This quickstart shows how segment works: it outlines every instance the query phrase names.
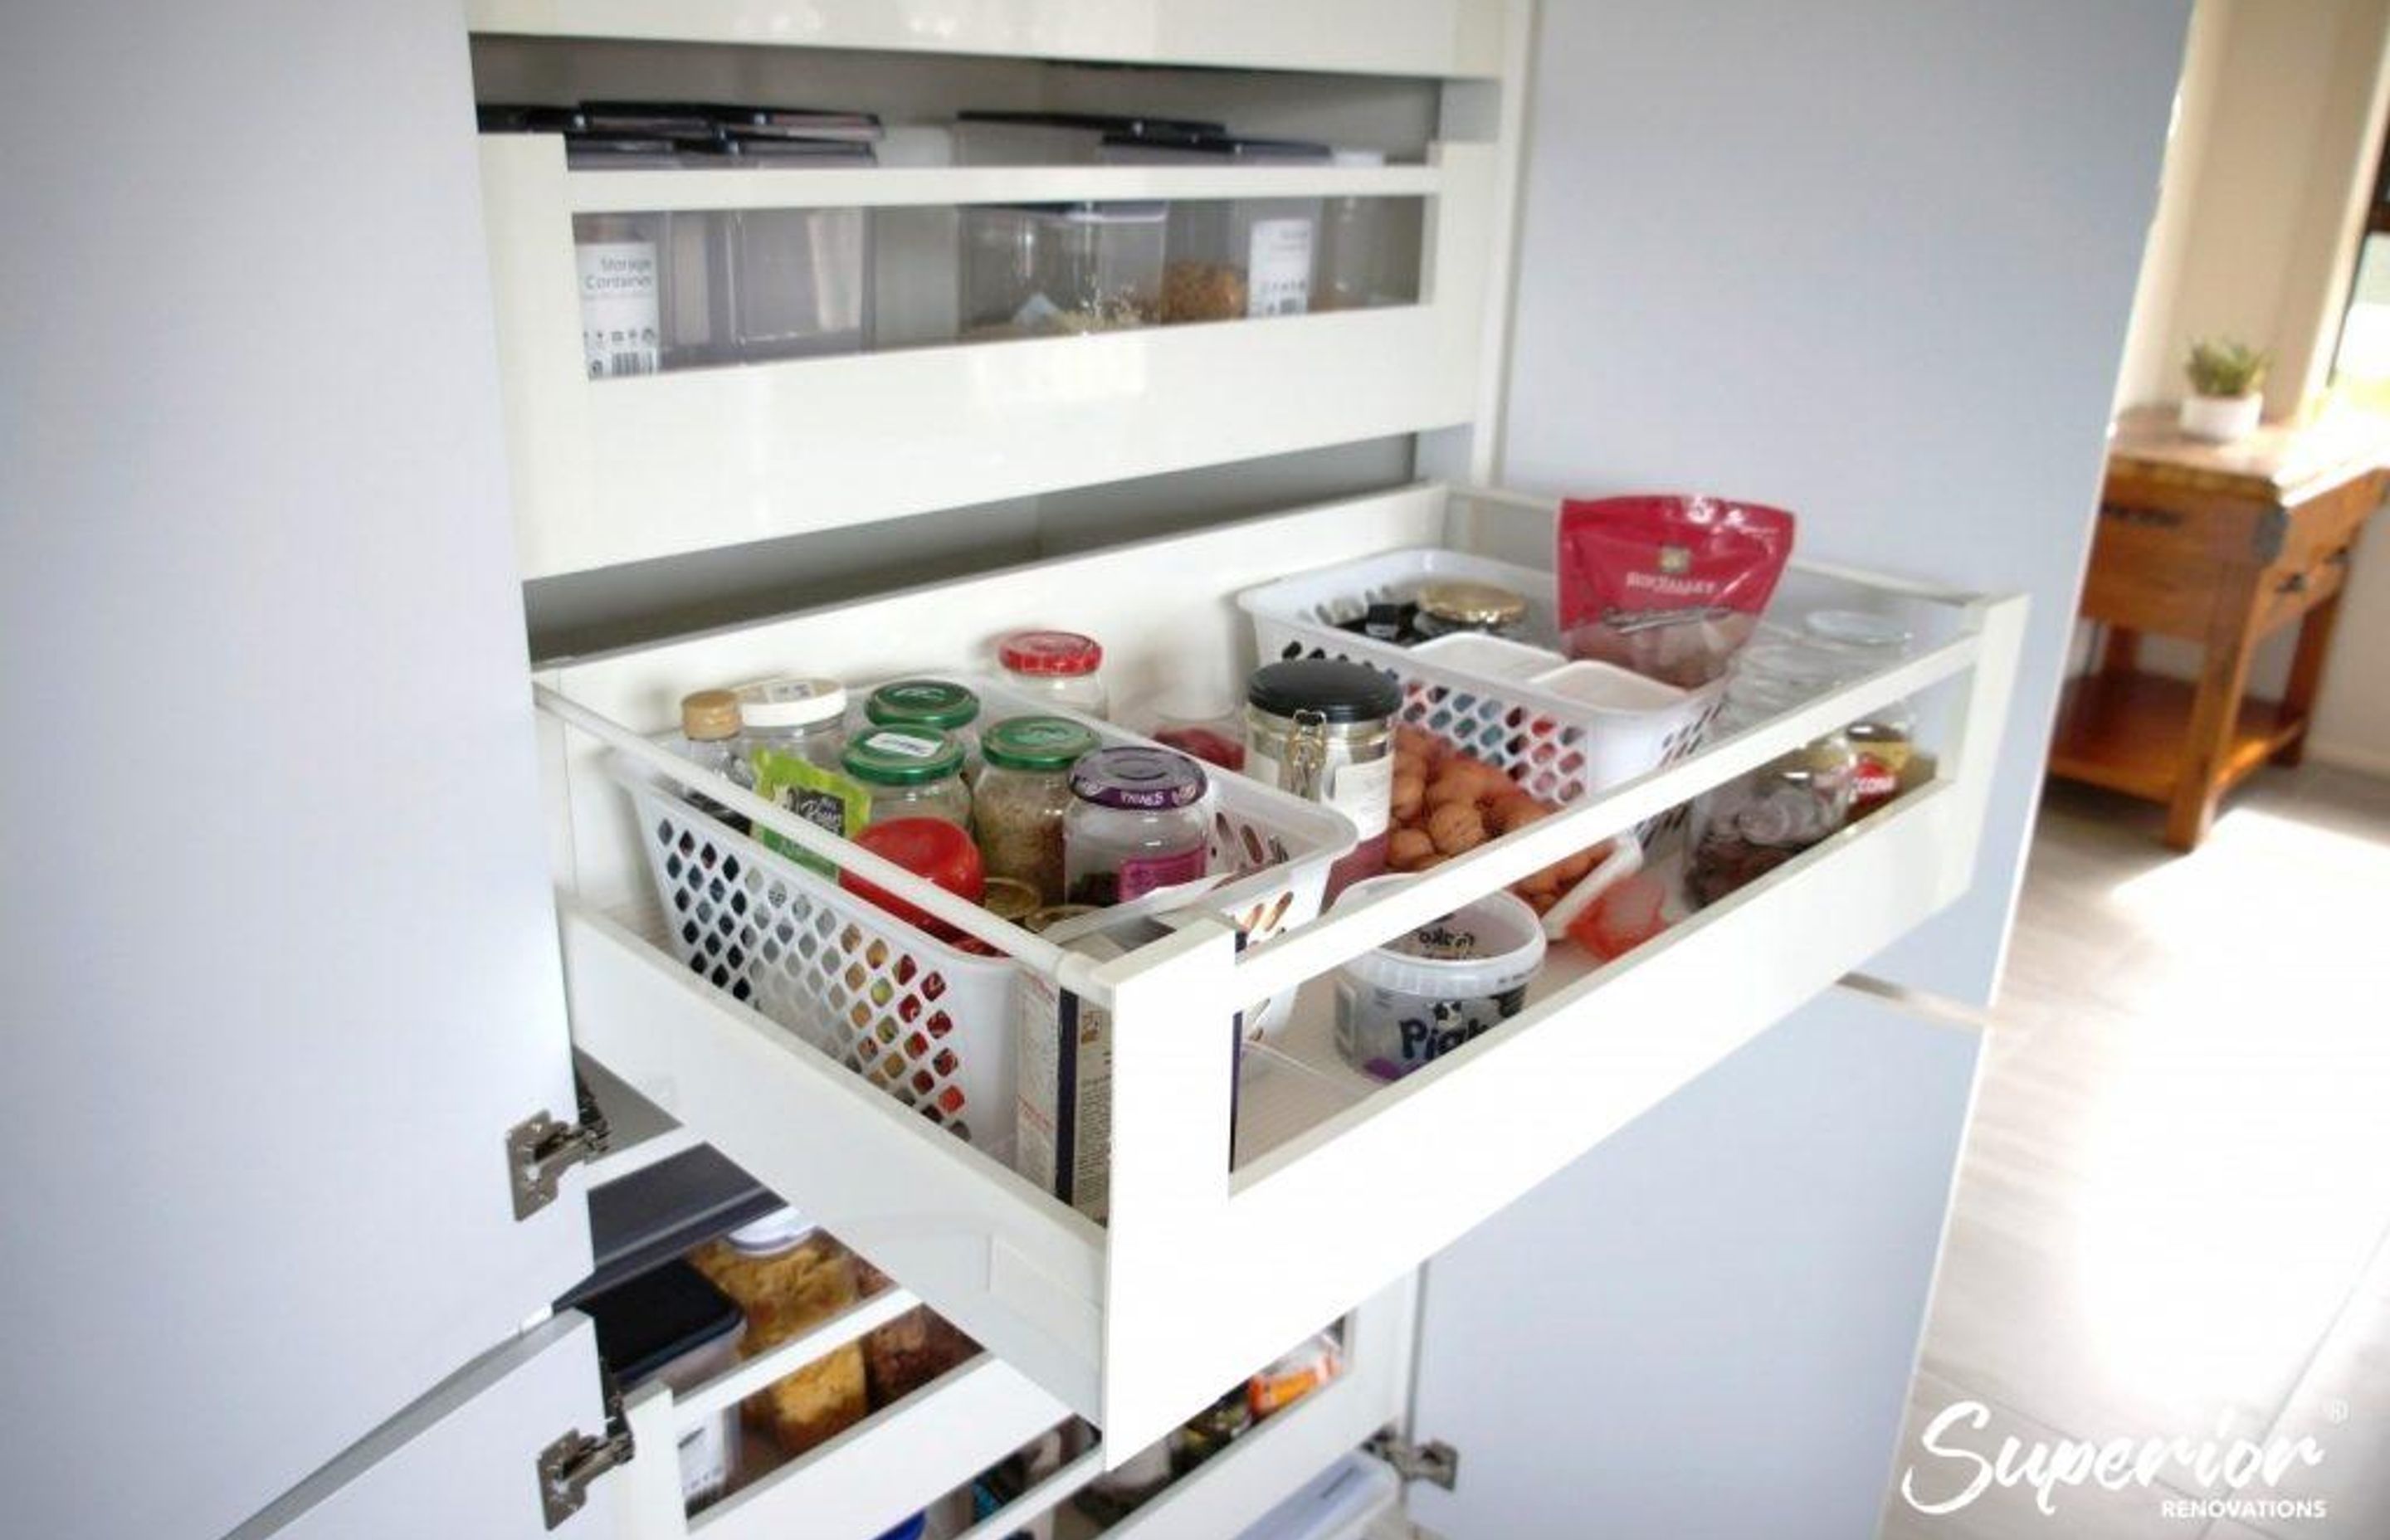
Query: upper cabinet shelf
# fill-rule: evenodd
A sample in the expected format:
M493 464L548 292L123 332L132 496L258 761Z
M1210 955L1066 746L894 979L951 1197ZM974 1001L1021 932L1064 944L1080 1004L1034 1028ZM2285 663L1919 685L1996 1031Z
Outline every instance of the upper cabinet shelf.
M1489 143L1435 144L1421 165L1279 167L1086 166L698 171L570 171L556 136L495 134L482 140L483 172L521 574L537 578L1466 422L1478 412L1499 159ZM1230 199L1418 199L1418 302L1324 313L1006 340L957 342L592 380L585 362L574 220L625 212L858 207L914 222L880 231L872 278L882 291L920 293L923 267L949 264L928 288L950 306L959 265L954 219L924 235L919 220L956 205Z
M1266 0L468 0L469 25L480 33L1099 61L1153 66L1224 67L1444 78L1493 78L1503 70L1503 0L1315 0L1297 7Z

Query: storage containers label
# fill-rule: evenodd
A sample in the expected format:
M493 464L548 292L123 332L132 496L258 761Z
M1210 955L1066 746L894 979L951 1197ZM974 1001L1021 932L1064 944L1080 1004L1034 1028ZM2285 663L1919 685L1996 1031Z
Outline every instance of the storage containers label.
M600 379L657 372L661 362L661 321L659 263L656 245L647 241L600 241L575 244L586 366L590 379Z
M1306 218L1256 220L1251 226L1248 257L1248 317L1305 314L1311 276L1315 222Z

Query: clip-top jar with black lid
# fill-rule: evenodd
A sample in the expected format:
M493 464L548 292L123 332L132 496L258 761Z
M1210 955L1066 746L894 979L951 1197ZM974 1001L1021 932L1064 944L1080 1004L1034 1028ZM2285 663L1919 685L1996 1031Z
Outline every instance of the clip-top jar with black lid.
M1423 640L1464 632L1508 637L1514 636L1526 618L1527 603L1523 596L1497 585L1471 581L1441 580L1425 584L1420 588L1412 628Z
M1391 817L1393 723L1404 699L1398 682L1374 668L1338 660L1310 659L1270 663L1254 672L1248 685L1246 775L1337 810L1356 826L1360 842L1330 868L1325 898L1331 900L1349 883L1384 871Z

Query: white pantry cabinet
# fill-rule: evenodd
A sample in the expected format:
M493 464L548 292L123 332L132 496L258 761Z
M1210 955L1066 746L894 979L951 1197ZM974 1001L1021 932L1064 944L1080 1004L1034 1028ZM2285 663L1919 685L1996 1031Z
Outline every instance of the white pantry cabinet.
M607 754L638 755L687 687L794 668L865 679L974 661L1014 623L1073 622L1105 638L1116 699L1184 677L1227 687L1253 661L1237 592L1304 569L1423 544L1549 563L1551 492L1709 485L1713 453L1757 496L1796 446L1669 441L1634 416L1700 424L1718 403L1798 401L1808 359L1770 353L1803 287L1754 282L1779 254L1957 305L2049 237L2075 254L2029 285L2065 314L2126 305L2181 24L2035 11L2033 26L1884 0L1831 0L1831 35L1877 71L1972 51L1972 78L1771 117L1762 141L1641 111L1584 130L1571 102L1738 100L1801 55L1781 6L1609 0L1539 18L1528 0L467 0L352 8L193 0L123 46L109 6L11 23L0 103L14 139L77 121L93 154L40 164L8 288L57 302L11 332L10 419L45 430L2 457L12 720L71 725L14 804L63 811L11 831L1 876L29 1055L6 1088L13 1194L8 1313L29 1347L2 1467L29 1533L366 1540L418 1534L870 1538L1066 1416L1099 1427L1100 1443L972 1534L993 1540L1150 1443L1287 1344L1341 1317L1349 1371L1110 1532L1141 1540L1224 1538L1376 1432L1433 1480L1438 1439L1460 1449L1413 1510L1453 1540L1556 1532L1608 1510L1622 1533L1754 1534L1732 1470L1674 1458L1724 1423L1745 1449L1792 1415L1830 1431L1766 1459L1771 1535L1847 1535L1882 1482L1974 1056L1966 1033L1833 986L2013 864L1984 833L2046 693L2040 646L2072 597L2014 550L2082 548L2092 490L1887 543L1886 576L1831 483L1804 479L1826 536L1786 583L1786 606L1853 602L1908 616L1925 644L1914 659L1458 859L1406 891L1240 950L1214 920L1099 969L986 922L998 949L1120 1013L1111 1223L1096 1226L695 977L670 951ZM1423 212L1419 302L1371 310L587 380L579 361L570 220L580 212L858 206L909 216L963 204L1251 195L1417 199ZM1610 968L1558 957L1516 1020L1392 1088L1346 1072L1327 1040L1324 978L1341 960L1892 699L1928 699L1940 764L1933 783ZM817 1216L901 1287L684 1397L652 1387L602 1407L586 1322L547 1306L591 1265L587 1191L703 1142ZM482 99L777 98L932 117L957 107L1167 112L1385 150L1381 165L578 172L541 135L469 135L468 48ZM772 618L533 661L527 685L519 595L829 536L935 544L983 508L1197 473L1397 440L1409 473L1322 493L1270 494L1269 470L1168 522ZM693 1518L680 1512L672 1447L700 1418L919 1299L991 1352ZM2079 97L2081 148L2063 176L1979 189L2031 208L1947 251L1854 158L1877 140L1966 144L1997 171L2005 122ZM585 1167L562 1135L553 1200L516 1217L508 1130L538 1111L574 1122L571 1049L601 1065L622 1142ZM1833 316L1870 367L1839 392L1858 435L1884 397L1929 410L1943 366L1874 333L1867 295L1838 290ZM1665 204L1780 165L1807 200L1739 242L1672 239ZM1991 373L2022 386L1989 433L2017 457L2088 453L2098 430L2034 410L2033 368L2089 369L2037 332ZM1240 1072L1224 1026L1244 1003L1294 992L1292 1023ZM1940 442L1864 445L1931 521ZM133 1396L197 1418L127 1467L111 1432ZM133 240L161 209L207 233L165 276ZM175 115L174 143L85 107L96 88ZM1521 428L1528 494L1491 491ZM89 807L130 831L94 855ZM132 825L167 780L178 815Z

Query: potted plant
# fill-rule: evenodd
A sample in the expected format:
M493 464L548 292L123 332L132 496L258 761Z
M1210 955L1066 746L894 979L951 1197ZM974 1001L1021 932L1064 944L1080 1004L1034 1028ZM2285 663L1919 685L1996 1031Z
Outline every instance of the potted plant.
M2271 362L2270 355L2232 339L2210 339L2193 342L2185 369L2192 391L2179 404L2179 429L2187 436L2221 443L2243 437L2257 427L2262 409L2262 388Z

